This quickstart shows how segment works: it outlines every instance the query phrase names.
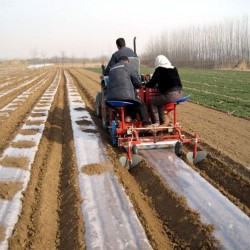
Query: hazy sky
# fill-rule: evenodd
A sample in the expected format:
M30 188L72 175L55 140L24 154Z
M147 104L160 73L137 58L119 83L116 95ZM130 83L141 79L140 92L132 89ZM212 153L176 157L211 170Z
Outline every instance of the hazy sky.
M120 37L124 37L128 47L133 47L133 37L137 36L137 49L138 55L143 52L149 39L162 34L166 31L172 29L182 28L188 25L208 24L246 16L250 17L250 0L147 0L126 0L122 1L112 0L6 0L0 0L0 58L30 58L32 50L36 49L40 55L42 51L48 57L57 56L61 56L62 50L66 56L83 57L94 57L104 55L109 55L116 50L115 40Z

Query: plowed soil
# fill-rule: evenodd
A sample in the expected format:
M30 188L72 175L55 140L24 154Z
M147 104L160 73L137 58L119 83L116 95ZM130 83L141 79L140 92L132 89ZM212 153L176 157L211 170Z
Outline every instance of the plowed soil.
M67 94L64 75L62 70L62 79L50 111L44 134L41 140L31 171L31 178L24 196L22 211L9 243L9 249L85 249L84 228L84 219L81 212L81 203L77 178L77 171ZM145 230L153 249L219 249L221 244L212 237L213 225L206 225L201 222L199 214L189 208L184 197L179 197L167 186L163 182L160 176L146 161L142 161L138 166L129 172L119 164L118 158L123 152L119 149L112 147L109 136L102 127L101 122L95 113L95 99L97 92L101 90L99 75L83 69L72 69L65 69L71 74L91 116L96 125L109 154L109 159L113 163L115 172L121 184L125 189ZM207 159L195 166L191 166L200 173L250 217L250 161L249 157L250 121L230 115L189 102L178 107L180 122L186 134L198 133L202 140L200 147L208 152ZM13 113L11 117L2 122L0 134L1 141L0 146L1 153L10 144L18 128L33 106L45 89L41 89L26 103ZM89 166L86 171L90 174L95 173L95 166ZM0 227L0 240L4 229ZM5 101L0 99L0 105L5 105ZM48 85L52 82L53 76L48 81ZM55 69L50 70L55 77ZM107 170L104 165L103 171Z

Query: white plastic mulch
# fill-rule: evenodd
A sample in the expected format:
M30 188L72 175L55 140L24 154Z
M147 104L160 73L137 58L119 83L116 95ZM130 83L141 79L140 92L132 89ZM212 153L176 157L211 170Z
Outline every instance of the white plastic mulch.
M22 188L16 193L12 199L6 200L0 199L0 229L3 230L4 238L0 243L0 249L4 250L8 248L8 239L11 235L14 227L18 220L18 217L21 211L22 207L22 200L23 196L22 192L26 190L30 177L30 173L31 167L35 157L38 147L45 125L51 105L60 82L60 78L61 74L58 72L54 80L50 86L45 92L31 112L31 116L27 118L27 120L41 121L41 125L32 125L32 126L24 124L21 129L23 130L32 129L37 130L37 133L33 135L23 135L19 133L12 142L25 141L33 141L35 144L35 146L30 148L14 148L10 146L4 151L0 161L6 157L27 157L28 161L28 164L25 169L18 168L14 166L12 167L8 167L0 164L0 182L17 182L22 183ZM36 118L32 117L33 113L44 113L41 117ZM43 112L39 112L40 109ZM46 104L43 103L46 101Z
M86 249L152 249L147 238L144 230L125 191L112 170L104 172L100 174L93 175L89 175L82 172L82 168L86 167L89 164L93 164L110 165L105 147L102 143L99 134L95 132L96 128L88 112L85 108L85 104L77 90L70 75L66 73L67 84L70 107L70 111L78 169L78 177L82 202L81 206L83 215L85 232ZM83 120L87 123L80 123L78 122ZM88 125L77 125L79 124L90 124Z
M2 108L0 110L0 116L4 116L6 117L10 116L11 112L12 112L22 105L28 98L40 88L45 84L49 77L48 75L47 77L46 77L35 84L32 87L25 91L14 99L13 101ZM31 82L35 80L33 80L28 81Z
M46 74L46 72L44 72L31 79L23 81L24 82L20 82L16 87L16 85L9 88L5 90L1 90L0 92L0 96L3 98L4 96L9 94L14 91L16 91L16 90L21 88L27 85L36 80L40 77Z
M46 63L44 64L36 64L30 65L26 68L39 68L47 66L51 66L55 64L51 63Z
M205 180L199 173L194 170L172 152L160 149L156 151L154 150L140 151L143 156L157 171L162 177L163 181L175 191L179 195L185 197L189 206L193 209L199 212L202 221L208 224L212 224L214 227L214 237L219 240L222 246L222 249L250 249L250 218L243 212L218 190Z

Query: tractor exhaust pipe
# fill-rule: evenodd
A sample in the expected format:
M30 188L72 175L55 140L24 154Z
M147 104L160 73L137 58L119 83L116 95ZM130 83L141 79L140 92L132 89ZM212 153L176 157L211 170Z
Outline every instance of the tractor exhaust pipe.
M136 37L134 37L133 42L134 50L134 52L137 56L136 49Z

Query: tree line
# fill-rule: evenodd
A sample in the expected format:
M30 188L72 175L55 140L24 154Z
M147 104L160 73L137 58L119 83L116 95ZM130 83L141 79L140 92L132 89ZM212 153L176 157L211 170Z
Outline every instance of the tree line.
M166 55L173 64L179 67L211 68L232 68L239 60L243 59L249 62L250 60L250 26L248 16L244 16L235 20L226 20L221 23L216 23L208 25L198 26L191 26L184 28L167 32L158 37L151 37L141 58L142 63L147 64L152 64L156 56L160 54Z

